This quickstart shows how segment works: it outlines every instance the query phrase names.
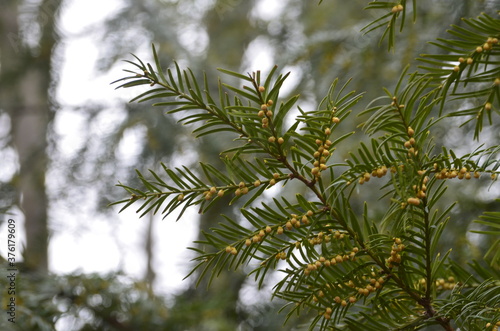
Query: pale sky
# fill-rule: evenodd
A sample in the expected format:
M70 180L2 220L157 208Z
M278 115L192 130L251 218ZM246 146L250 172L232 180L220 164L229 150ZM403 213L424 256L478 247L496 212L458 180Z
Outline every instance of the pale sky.
M66 1L58 28L62 30L63 61L62 70L57 90L57 98L61 106L56 116L54 129L61 138L57 146L63 154L70 155L75 151L75 146L82 144L82 130L94 130L98 133L104 133L113 126L120 113L119 103L129 99L137 91L117 90L109 83L123 76L122 70L127 66L123 63L104 76L97 76L94 70L98 52L94 36L78 35L91 25L97 24L119 7L121 2L117 0L90 0L82 1ZM104 273L121 270L137 278L143 277L145 271L146 261L143 249L147 219L140 219L133 208L118 215L119 206L115 208L113 219L106 219L102 216L96 216L90 208L90 202L98 196L90 196L88 207L83 206L77 213L60 204L52 207L50 214L52 235L49 250L49 267L52 272L61 273L82 272L86 273L95 272ZM160 216L154 221L155 243L155 269L157 273L156 290L162 294L171 294L188 284L182 280L189 270L189 251L185 248L190 246L196 235L198 227L198 219L196 211L186 212L185 219L175 223L175 216L162 221ZM84 114L71 110L90 101L94 101L108 105L106 113L92 129L83 126ZM23 214L18 210L12 209L13 214L6 217L16 220L18 259L24 243ZM127 138L127 149L118 151L126 163L127 153L134 154L134 145L141 143L132 133ZM12 150L8 150L1 154L15 163L16 157ZM57 170L60 165L52 163L48 176L57 176ZM2 174L6 176L16 170L2 167ZM0 238L6 238L6 226L0 229ZM6 257L6 245L1 245L0 250L1 255ZM9 119L1 117L0 124ZM0 126L8 129L8 122Z
M101 272L114 271L120 268L135 277L142 277L145 271L144 243L147 220L138 218L135 209L131 208L111 220L97 218L91 211L86 215L74 215L68 210L57 211L57 219L86 224L88 231L80 234L78 225L67 224L63 221L57 221L61 231L56 231L51 241L50 250L50 266L52 271L64 273L79 270L85 272ZM137 91L125 89L115 90L110 82L122 77L126 63L115 66L107 75L95 77L94 67L98 54L97 45L93 36L79 36L85 29L102 21L121 6L121 1L117 0L88 0L86 1L69 1L67 6L61 17L61 28L68 37L64 41L64 62L61 78L57 92L58 99L63 106L78 106L92 99L111 106L100 122L102 133L107 132L106 128L116 122L114 117L120 117L119 104L135 96ZM187 211L182 220L175 222L175 214L163 221L159 215L154 223L155 241L155 269L157 273L156 290L165 294L170 294L183 288L188 284L182 280L189 270L190 252L186 249L196 238L198 227L198 216L196 210ZM82 125L82 115L74 111L66 110L62 107L56 122L56 130L64 139L59 143L65 152L71 154L75 145L81 144L79 132L86 129ZM271 69L272 54L252 51L266 49L260 46L263 41L257 40L248 48L248 67ZM266 6L257 6L255 15L268 16L270 5L274 14L281 12L283 7L278 0L266 1ZM140 144L139 136L131 134L128 138L126 152L130 155L134 155L134 145ZM144 52L144 56L149 57L149 46ZM298 79L291 78L290 85L294 84ZM128 154L122 153L125 162Z
M109 83L123 76L122 69L127 68L125 63L117 64L107 75L98 75L95 71L95 66L98 55L98 45L95 36L84 34L87 29L101 22L122 6L120 0L88 0L84 1L67 0L58 26L63 36L61 44L63 64L56 95L61 107L56 116L54 128L59 137L58 146L61 153L70 156L84 143L85 136L82 132L91 130L97 134L106 134L115 124L121 115L120 104L135 96L137 91L121 89L117 90ZM133 207L118 215L119 206L115 208L113 219L106 219L102 216L96 216L90 208L91 202L98 196L91 196L77 214L68 207L58 204L50 210L52 236L50 242L49 254L50 258L49 265L51 271L57 273L82 272L86 273L95 272L103 273L122 270L134 277L140 278L144 275L146 263L143 246L144 244L147 219L139 219ZM190 254L186 247L191 246L196 237L198 229L198 217L196 209L187 212L181 221L175 222L175 215L164 220L159 215L154 223L155 243L155 269L157 273L156 290L163 294L171 294L182 289L188 284L182 280L189 270ZM273 55L269 52L262 52L266 39L257 39L250 44L246 54L246 65L250 70L271 68ZM84 126L85 114L72 108L84 105L90 101L107 105L105 112L91 128ZM283 1L272 0L257 6L253 15L258 15L261 19L272 18L269 13L278 14L283 10ZM126 147L118 151L124 162L132 155L140 143L140 131L128 133ZM19 239L16 247L19 252L23 244L22 212L14 210L14 214L9 217L16 220ZM295 67L296 73L284 88L292 89L294 84L300 79L299 69ZM48 176L57 176L58 164L52 164L52 169ZM145 55L149 61L149 46L139 56ZM0 254L5 255L5 248L0 246ZM0 229L0 235L5 236L5 229Z
M145 270L145 258L143 249L147 219L139 219L132 207L112 220L96 218L91 211L86 215L74 215L68 210L57 210L57 230L51 240L50 253L50 266L52 271L64 273L80 270L84 272L105 272L120 269L137 277L142 277ZM98 51L94 36L80 36L85 29L100 22L119 8L122 3L118 0L89 0L85 1L69 1L68 5L63 13L60 27L68 37L64 41L64 62L61 78L57 92L57 97L63 106L78 106L92 100L111 105L100 123L102 132L107 132L106 128L116 122L114 118L120 116L119 105L113 112L113 107L133 97L137 91L120 89L116 91L110 82L122 77L127 64L121 63L113 68L109 74L96 77L94 69ZM158 276L156 289L166 293L183 288L182 279L188 271L190 255L186 249L196 238L198 227L198 218L195 210L191 210L180 221L175 222L175 215L162 221L160 215L154 223L156 237L155 242L155 265ZM75 146L83 143L78 132L89 128L82 127L82 114L62 108L56 121L56 131L62 136L61 147L65 153L71 154ZM247 54L247 63L249 67L269 69L272 65L272 53L252 51L265 49L261 44L266 41L257 39L250 45ZM264 18L269 16L270 8L273 14L279 13L284 9L280 1L266 1L266 5L257 6L255 15ZM128 137L126 152L122 154L126 162L127 153L134 154L134 145L140 144L140 138L133 134ZM79 225L66 224L66 220L78 223L85 223L88 231L80 234ZM290 81L291 88L298 79L292 77ZM143 52L148 56L149 47Z
M68 225L69 231L57 231L51 240L50 253L50 266L52 271L64 273L79 270L85 272L106 272L120 269L135 277L142 277L145 271L146 261L143 248L145 239L147 219L140 219L133 208L118 215L119 207L115 207L115 219L103 219L95 216L91 211L86 215L75 215L70 212L66 216L58 214L58 219L62 219L85 223L88 231L82 234L77 231L71 231L72 226ZM112 117L120 115L119 107L112 107L129 98L138 91L118 90L109 83L121 77L126 64L122 63L106 75L95 78L95 62L99 53L93 36L76 37L64 40L64 64L57 95L62 105L77 106L91 100L110 105L110 108L100 122L102 131L116 122ZM184 220L177 222L172 216L162 221L159 215L154 222L155 243L154 264L157 274L156 289L165 294L183 288L182 279L188 271L188 252L186 248L195 239L198 222L196 212L188 212ZM117 0L88 0L86 1L71 1L62 15L62 28L66 35L77 35L89 26L100 22L118 8L121 2ZM63 109L56 129L64 138L68 153L71 153L72 143L78 144L78 132L83 129L77 112L67 111ZM127 152L134 156L134 145L141 143L132 133L128 138L126 151L121 153L126 161ZM65 223L58 221L61 226Z

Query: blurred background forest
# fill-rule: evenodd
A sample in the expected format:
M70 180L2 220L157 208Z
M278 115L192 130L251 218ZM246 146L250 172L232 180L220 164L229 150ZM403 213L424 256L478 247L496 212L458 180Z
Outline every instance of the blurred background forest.
M0 14L0 226L3 246L7 219L11 218L17 221L19 262L17 327L21 330L299 330L307 315L281 326L285 315L276 316L280 301L267 302L270 294L265 288L259 292L242 273L222 274L210 290L202 285L195 289L191 278L178 285L178 279L189 271L189 255L185 249L201 229L207 229L218 221L218 215L235 213L237 206L214 208L201 217L194 211L176 224L173 219L149 215L140 220L134 212L118 216L117 209L106 207L109 203L123 198L126 193L114 186L120 181L132 186L137 181L134 168L142 172L158 168L160 162L173 166L185 165L195 167L200 160L217 164L218 152L230 138L193 140L189 127L177 126L175 116L165 117L163 109L154 109L148 104L128 104L132 92L114 89L109 83L123 76L121 70L128 67L121 59L132 60L130 52L151 62L150 48L153 41L160 50L164 67L175 61L201 75L204 70L216 85L217 66L240 72L267 71L276 63L282 72L292 71L285 93L301 93L300 105L305 109L315 108L337 76L344 82L353 77L349 88L366 92L358 111L383 92L381 86L393 88L404 66L412 64L416 70L415 58L420 54L437 50L425 42L444 35L449 24L461 24L460 19L499 9L500 0L418 0L418 20L414 25L411 21L399 36L395 52L387 52L384 44L379 45L379 30L364 36L360 30L380 14L361 10L369 1L326 0L318 7L318 1L290 0L115 0L106 2L66 0L2 0ZM456 187L448 191L447 202L460 201L444 239L459 244L452 256L463 263L482 255L489 244L477 240L466 231L481 209L491 210L499 188L478 191L481 183L450 183ZM459 150L467 150L478 142L462 140L462 132L442 128L436 138ZM484 132L483 138L498 141L500 130L495 126ZM363 120L353 116L346 130L351 130ZM374 198L360 193L360 204ZM6 256L5 247L1 247L2 261ZM6 297L2 292L2 307Z

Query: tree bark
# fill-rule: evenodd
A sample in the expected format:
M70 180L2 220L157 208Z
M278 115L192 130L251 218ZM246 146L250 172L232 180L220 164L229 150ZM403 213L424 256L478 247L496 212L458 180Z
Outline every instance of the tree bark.
M154 256L154 222L155 220L153 212L150 212L147 217L148 217L148 222L146 230L145 249L147 265L146 266L146 272L144 277L147 284L148 284L151 291L153 290L154 282L156 278L156 273L154 269L154 262L153 264Z
M26 269L44 273L48 271L48 243L49 239L48 220L48 201L45 177L48 163L47 148L47 133L49 124L53 116L53 107L51 103L50 87L53 80L52 59L53 51L58 39L55 27L55 23L62 0L43 0L37 9L36 22L40 29L39 41L36 47L30 48L25 44L18 21L18 11L19 1L8 0L4 2L0 17L0 66L0 94L1 98L0 109L9 115L11 120L11 143L17 152L19 161L19 169L13 181L18 195L17 204L25 215L25 244L23 255Z

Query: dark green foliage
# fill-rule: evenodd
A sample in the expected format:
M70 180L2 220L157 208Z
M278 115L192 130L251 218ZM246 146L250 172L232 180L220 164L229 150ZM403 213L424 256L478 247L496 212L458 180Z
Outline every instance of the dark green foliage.
M197 171L183 167L170 169L163 165L163 172L146 177L137 171L144 188L140 189L120 184L131 196L118 202L124 209L136 204L142 216L151 210L166 215L179 211L179 219L187 207L197 205L201 214L227 194L244 202L239 219L222 216L219 225L203 233L204 239L197 241L195 267L190 274L211 281L227 269L246 269L261 287L275 270L283 276L274 286L273 295L287 302L288 318L304 311L314 311L308 329L359 330L369 325L371 330L415 330L434 325L451 331L456 325L464 329L489 328L499 320L498 311L500 304L498 239L482 261L471 261L467 267L455 263L450 255L453 248L440 245L456 204L444 205L440 202L447 194L447 182L463 180L462 185L483 175L496 180L499 166L498 155L500 147L496 142L459 153L444 145L437 147L434 132L438 124L456 125L451 117L472 115L470 110L449 112L450 105L468 106L469 99L483 98L482 115L476 117L474 138L479 139L484 115L493 123L492 110L498 110L499 61L495 58L499 49L500 21L484 14L478 18L465 20L467 27L456 27L449 33L462 39L454 40L439 39L437 43L449 55L429 54L421 58L437 67L425 67L425 72L402 73L394 89L372 101L364 111L354 110L362 95L348 90L349 84L336 79L317 109L305 110L296 105L298 95L281 101L279 92L288 74L280 74L275 66L266 76L259 72L243 74L221 69L222 73L238 80L237 84L218 83L218 91L209 91L207 76L201 83L189 69L183 70L176 64L164 71L154 48L155 67L136 58L129 76L117 80L123 88L151 85L151 89L132 100L140 101L155 100L155 106L166 107L168 113L180 113L182 123L195 124L194 133L199 136L228 132L234 134L235 146L220 153L226 171L220 171L213 165L201 163ZM403 27L407 9L405 1L398 3L373 1L368 7L391 11L367 27L367 32L390 23L385 32L391 48L395 45L395 19L401 18ZM344 160L339 159L335 150L348 141L352 133L341 128L354 111L364 120L360 128L367 138ZM373 204L365 203L361 210L355 206L360 190L378 196L386 212L375 220L372 211ZM489 228L475 231L485 236L498 236L499 212L487 212L476 222ZM471 57L474 61L468 66L458 59L458 55ZM273 196L265 191L275 186L286 187ZM369 186L368 181L379 181L380 192Z
M103 276L92 274L86 275L78 274L62 276L45 276L21 272L17 274L16 297L17 310L15 324L8 322L4 315L0 322L0 329L29 331L34 330L46 331L61 330L171 330L168 320L171 316L166 304L165 299L152 294L146 283L133 281L128 277L118 274L111 274ZM6 306L9 296L5 295L2 299L2 306ZM8 288L3 276L0 284L4 288ZM7 264L2 264L3 268L7 269Z
M500 29L500 21L484 14L475 19L462 19L466 25L462 27L455 25L448 32L454 38L446 39L439 39L432 44L444 50L446 54L423 54L420 60L426 64L420 67L428 72L426 76L436 83L438 88L437 93L442 96L450 94L457 100L467 99L467 101L462 103L462 109L450 112L448 116L462 116L468 118L467 122L475 120L475 130L474 137L478 138L486 118L491 125L493 112L498 113L500 102L500 68L498 64L500 53L497 46L498 42L497 36ZM442 98L442 108L446 99Z

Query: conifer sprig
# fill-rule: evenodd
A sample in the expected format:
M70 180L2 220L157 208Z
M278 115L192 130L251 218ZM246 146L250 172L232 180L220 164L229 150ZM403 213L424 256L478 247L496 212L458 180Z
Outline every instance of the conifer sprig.
M368 140L357 144L346 161L339 161L336 149L348 141L353 132L339 133L339 127L347 122L361 96L335 80L327 94L315 110L305 111L297 105L298 95L281 102L280 90L288 74L279 75L275 66L265 78L260 72L241 74L220 68L220 72L237 80L241 87L218 80L216 92L211 91L207 75L196 76L191 70L181 70L177 64L163 72L153 46L155 68L137 58L131 75L118 80L123 88L150 85L150 89L131 101L157 101L154 106L166 107L167 113L178 113L182 123L196 126L194 133L198 136L228 132L234 135L237 144L222 153L221 161L226 170L202 162L196 171L185 166L171 169L162 163L163 173L151 172L151 180L137 172L144 188L140 189L120 184L131 196L114 204L123 204L122 210L138 202L141 215L153 212L167 216L180 208L180 219L187 207L197 205L202 213L228 195L232 195L231 204L238 202L241 220L222 215L219 225L203 233L204 238L196 243L195 267L188 276L209 277L209 283L223 271L248 266L260 287L274 270L280 270L284 276L273 288L273 295L289 302L289 317L306 309L316 313L309 328L357 330L369 324L372 330L393 330L414 329L429 325L439 325L445 330L453 330L453 323L467 328L479 321L492 330L499 318L500 294L492 289L500 277L497 269L500 256L493 247L486 255L487 264L472 261L469 266L457 265L450 257L451 249L443 251L440 245L442 236L450 220L455 203L445 206L439 203L446 193L448 180L477 180L484 172L495 181L500 167L498 146L482 146L460 155L445 146L436 148L433 133L437 125L454 116L471 115L469 111L443 112L452 94L460 100L486 96L492 103L497 102L496 69L496 42L492 33L500 24L498 20L484 15L467 21L469 28L454 28L459 41L439 40L437 44L451 53L447 56L427 55L422 58L431 65L446 63L459 52L488 35L480 55L464 79L461 74L469 63L459 61L458 70L448 73L446 64L437 68L425 67L426 74L403 72L393 91L385 90L386 96L374 100L360 115L365 120L361 127ZM388 208L375 219L368 202L362 210L356 209L356 192L365 189L370 181L379 181L380 201ZM406 2L396 3L374 1L369 8L391 8L391 12L368 27L369 31L389 18L391 23L386 30L391 46L394 40L394 19L405 18ZM499 214L487 211L476 223L487 228L475 232L484 235L498 235ZM293 197L286 193L272 198L263 192L276 185L288 188L291 181L301 184L302 190ZM472 88L473 83L486 83L494 79L488 88ZM456 92L461 84L472 92ZM486 300L485 310L479 310L480 300ZM482 126L476 126L475 138Z

